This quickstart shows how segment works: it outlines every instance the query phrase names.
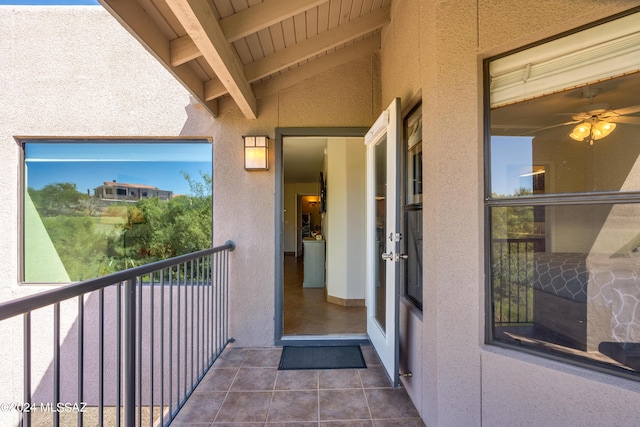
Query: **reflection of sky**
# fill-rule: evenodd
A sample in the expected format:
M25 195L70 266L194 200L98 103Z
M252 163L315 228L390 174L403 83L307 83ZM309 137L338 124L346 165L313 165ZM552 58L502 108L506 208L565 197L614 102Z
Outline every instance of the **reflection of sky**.
M172 191L176 194L190 194L189 184L183 177L182 172L189 174L193 181L201 181L201 172L211 176L212 148L210 143L110 143L106 144L88 143L59 143L27 143L25 152L28 174L28 186L37 189L51 183L60 182L74 182L79 192L94 194L92 190L107 181L115 180L122 183L151 185L163 190Z
M491 174L492 192L501 195L512 195L514 191L522 187L532 189L532 178L530 174L532 170L532 137L498 136L491 136ZM526 174L530 175L522 176Z

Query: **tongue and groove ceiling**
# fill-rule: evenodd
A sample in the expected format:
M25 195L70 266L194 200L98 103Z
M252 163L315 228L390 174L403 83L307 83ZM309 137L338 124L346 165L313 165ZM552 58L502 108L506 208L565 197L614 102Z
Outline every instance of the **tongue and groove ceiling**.
M380 30L390 19L390 0L100 0L101 4L117 19L160 61L183 83L192 94L216 116L218 111L218 99L229 95L246 117L252 119L257 117L257 99L264 95L258 88L258 83L271 79L270 92L288 87L302 80L380 48Z

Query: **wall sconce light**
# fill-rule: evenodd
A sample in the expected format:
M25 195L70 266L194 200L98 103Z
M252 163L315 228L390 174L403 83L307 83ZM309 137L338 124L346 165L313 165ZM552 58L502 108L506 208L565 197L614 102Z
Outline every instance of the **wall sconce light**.
M269 136L243 136L244 142L244 167L246 171L269 170L268 159L268 154Z

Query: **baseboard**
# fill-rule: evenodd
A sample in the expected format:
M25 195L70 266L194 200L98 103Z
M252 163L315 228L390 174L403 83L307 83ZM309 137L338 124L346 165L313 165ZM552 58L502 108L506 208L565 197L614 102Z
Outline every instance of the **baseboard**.
M365 300L363 299L345 299L329 295L327 295L327 302L334 304L348 307L365 306Z

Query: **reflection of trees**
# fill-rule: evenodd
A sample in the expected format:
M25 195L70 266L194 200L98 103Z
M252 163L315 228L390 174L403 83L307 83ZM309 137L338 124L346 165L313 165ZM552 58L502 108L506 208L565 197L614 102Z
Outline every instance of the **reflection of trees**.
M491 233L492 237L491 262L492 287L494 314L494 320L496 324L527 323L533 321L533 256L539 243L539 238L534 235L534 206L511 206L509 207L495 207L491 209ZM530 190L522 188L515 193L519 195L531 194Z
M29 189L29 194L68 273L72 280L84 280L139 265L211 247L212 241L212 205L211 176L201 174L202 181L195 181L187 174L183 174L190 186L192 195L176 197L166 202L154 197L132 203L123 203L102 208L98 199L76 191L75 183L52 183L39 190Z
M77 216L85 214L87 202L91 198L89 195L78 192L75 184L71 183L53 183L45 186L39 190L35 190L29 187L29 194L41 217L60 215L66 215Z

